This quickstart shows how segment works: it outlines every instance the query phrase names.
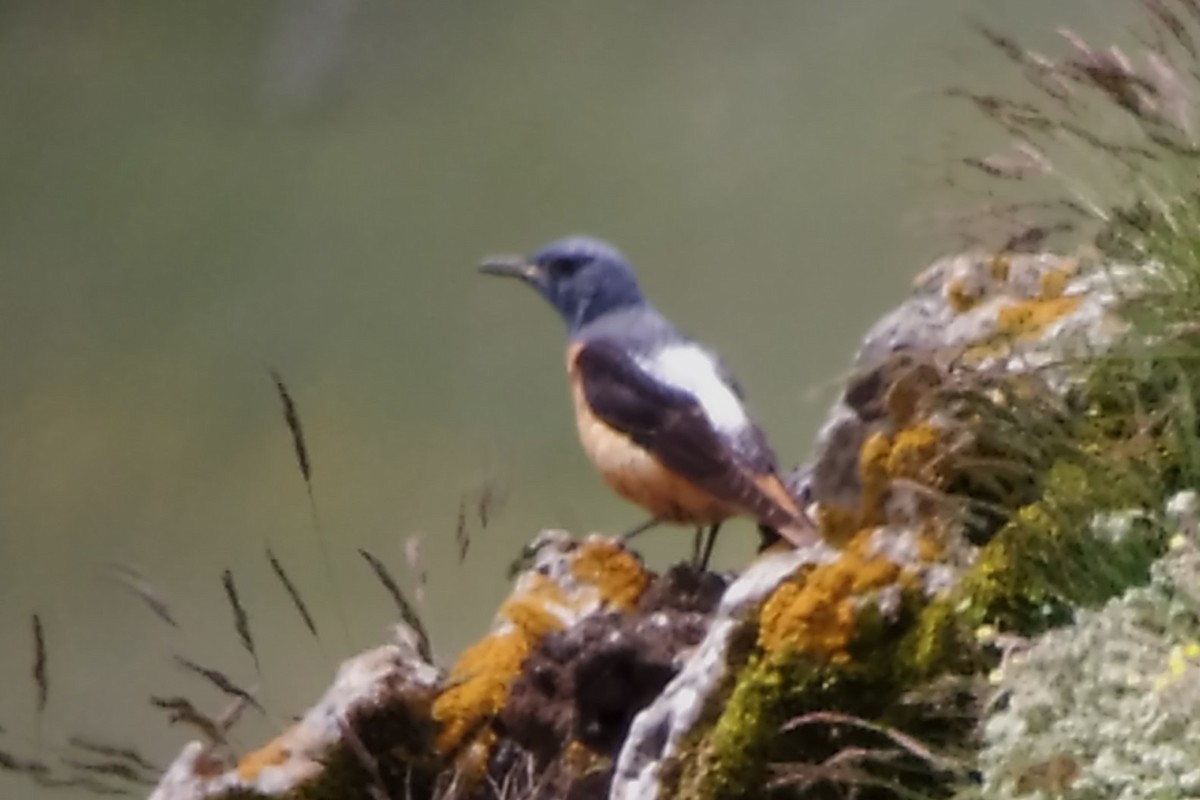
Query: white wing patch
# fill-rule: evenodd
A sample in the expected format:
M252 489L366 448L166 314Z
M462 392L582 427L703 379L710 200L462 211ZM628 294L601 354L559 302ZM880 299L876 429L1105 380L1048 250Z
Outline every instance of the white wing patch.
M688 392L696 398L717 430L727 434L736 435L744 431L751 423L741 402L732 389L721 377L713 357L695 344L677 344L664 347L652 355L637 357L639 365L660 381Z

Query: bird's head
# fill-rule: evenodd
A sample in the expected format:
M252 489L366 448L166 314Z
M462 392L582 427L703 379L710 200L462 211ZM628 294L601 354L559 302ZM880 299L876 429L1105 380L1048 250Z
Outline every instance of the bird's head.
M621 253L611 245L596 239L585 237L572 237L555 241L528 257L497 257L486 259L479 269L486 274L517 277L535 288L561 314L571 333L613 311L639 306L645 302L632 268Z

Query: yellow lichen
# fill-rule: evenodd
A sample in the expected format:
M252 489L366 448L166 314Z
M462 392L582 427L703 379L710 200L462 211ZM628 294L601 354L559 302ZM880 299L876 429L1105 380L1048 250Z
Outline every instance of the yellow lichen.
M285 763L291 757L291 749L284 743L288 741L291 729L272 740L262 747L247 754L238 762L237 771L239 778L245 782L254 781L264 769Z
M1011 256L1006 253L1001 253L993 256L988 263L988 269L992 277L999 282L1006 282L1009 278L1011 267Z
M888 460L891 454L892 444L888 436L881 432L875 432L865 441L859 451L859 476L862 487L862 498L860 504L859 528L882 523L883 519L882 512L883 504L890 481L888 471Z
M611 606L624 611L632 610L649 582L650 575L637 557L613 541L605 539L592 539L582 544L573 555L571 562L571 572L578 581L594 586L598 591L601 599Z
M900 567L885 556L871 554L872 531L864 531L853 538L837 560L810 568L797 577L782 584L765 603L760 614L759 645L769 653L792 649L841 662L849 660L847 649L857 630L858 605L871 591L894 584L900 575Z
M979 299L978 292L973 291L964 278L956 278L951 280L946 284L945 295L947 302L952 309L960 313L968 311L978 303Z
M847 509L824 505L818 510L818 522L823 538L831 544L839 547L860 532L872 529L886 522L886 500L893 480L900 479L919 482L935 488L939 483L937 471L941 440L939 430L925 421L901 430L893 438L881 431L871 434L862 445L859 452L860 497L857 508Z
M1037 339L1051 324L1075 310L1081 302L1081 296L1063 296L1047 299L1038 299L1015 302L1001 308L997 314L997 326L999 331L1013 338L1025 341Z
M935 469L942 436L936 427L928 423L921 423L912 427L902 430L895 436L886 461L886 473L893 479L899 478L920 482L931 486L937 483Z
M859 530L859 524L860 514L858 508L845 508L827 504L823 504L818 507L816 521L823 540L834 546L838 546L847 541Z
M547 577L534 573L526 579L529 583L524 591L509 598L500 608L498 616L511 622L529 638L535 640L550 632L561 630L564 626L563 620L553 609L565 607L567 600L560 587Z
M592 538L569 554L570 572L583 590L568 589L548 576L532 572L523 575L516 591L498 611L499 630L466 649L452 668L446 688L433 703L432 717L441 727L435 746L442 755L458 752L463 759L480 746L479 733L505 705L510 685L519 673L524 660L545 635L560 630L595 606L597 598L608 608L632 610L651 577L637 558L614 541Z
M918 555L922 562L927 563L934 563L943 555L945 548L944 542L941 536L929 530L923 530L919 535L917 539Z
M965 348L960 358L961 365L968 367L976 367L991 359L1005 357L1011 353L1011 343L1002 336L991 336L976 342Z
M521 628L514 628L505 632L489 636L467 648L452 668L447 684L448 688L439 695L432 706L432 717L441 727L435 746L438 752L445 754L453 752L484 723L501 710L506 700L509 685L519 672L522 663L532 648L533 641Z
M1057 267L1043 271L1039 277L1039 293L1041 298L1045 300L1055 299L1063 296L1070 279L1078 272L1078 262L1072 259L1064 259Z

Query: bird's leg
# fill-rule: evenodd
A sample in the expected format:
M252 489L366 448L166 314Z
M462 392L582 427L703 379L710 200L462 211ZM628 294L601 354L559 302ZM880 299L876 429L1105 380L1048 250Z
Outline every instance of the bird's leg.
M707 537L704 543L703 551L698 563L700 571L706 571L713 551L721 523L716 523L709 528L707 532Z
M695 528L692 546L692 552L691 565L694 567L699 566L705 528L699 526Z
M651 529L660 524L662 520L653 517L624 533L620 537L622 542L628 542L646 531Z

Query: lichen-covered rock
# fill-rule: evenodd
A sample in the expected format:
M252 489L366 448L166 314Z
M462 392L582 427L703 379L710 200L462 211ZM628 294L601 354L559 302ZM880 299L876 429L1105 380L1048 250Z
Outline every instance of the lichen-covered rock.
M809 479L813 499L829 507L844 508L859 505L859 464L862 447L872 433L891 435L910 424L922 401L961 375L1013 376L1036 371L1040 380L1063 391L1071 356L1105 352L1128 328L1117 307L1144 284L1147 267L1101 263L1093 257L1062 257L1049 254L998 254L972 253L941 259L919 275L913 296L879 321L867 333L855 359L856 371L820 435Z
M746 618L779 583L802 563L826 560L834 555L829 549L819 544L805 550L770 553L751 566L728 588L714 614L706 637L687 659L679 673L664 689L657 699L636 717L619 756L610 796L615 799L652 798L657 794L665 767L678 756L683 739L699 722L706 706L728 682L744 657Z
M1101 768L1033 738L1001 735L1028 723L1019 701L1005 718L982 705L989 673L1018 674L1015 643L1043 635L1049 664L1071 649L1045 631L1083 619L1072 631L1082 637L1107 612L1087 612L1147 581L1168 540L1161 510L1190 453L1161 421L1175 396L1158 385L1162 375L1095 358L1132 335L1121 306L1158 269L1105 265L1092 258L977 254L943 260L921 275L914 295L870 330L810 462L787 478L789 486L818 522L823 541L798 550L777 541L736 576L718 576L681 565L657 576L618 540L594 534L579 541L558 530L535 538L489 633L463 652L445 678L423 672L419 705L401 703L415 737L399 744L364 724L338 732L323 711L232 768L201 747L190 747L163 781L160 798L257 796L252 792L298 797L358 797L415 770L422 780L413 798L571 798L731 800L772 796L890 796L897 791L945 797L970 782L973 759L942 755L975 747L982 722L989 735L987 785L1016 795L1039 768L1076 787ZM1187 664L1189 643L1182 640L1146 657ZM1013 699L1027 690L1004 684ZM1069 703L1065 693L1042 704Z
M406 784L428 794L441 765L431 758L435 730L429 713L442 675L422 658L406 629L398 631L397 642L368 651L345 662L325 695L297 722L271 742L233 763L204 741L189 744L164 775L150 800L241 800L264 797L306 800L368 796L371 788L396 797Z
M1051 410L1088 376L1060 365L1081 348L1096 354L1127 330L1115 303L1137 289L1132 270L1046 255L948 258L923 274L913 297L871 330L858 356L858 368L820 437L816 457L791 483L799 496L811 501L827 545L756 564L731 586L706 639L657 701L637 718L620 759L612 797L738 798L760 796L786 768L817 770L840 751L879 744L880 731L863 727L853 736L837 725L803 725L784 733L787 723L819 711L849 714L927 737L968 738L971 726L941 720L962 698L943 697L939 703L913 706L907 698L942 678L980 675L996 654L981 627L1024 634L1052 623L1044 609L1066 609L1120 592L1148 568L1155 548L1110 543L1079 522L1104 505L1094 491L1081 493L1067 476L1084 475L1040 436L1070 437ZM1047 555L1064 555L1075 548L1116 559L1125 566L1108 585L1078 586L1047 573ZM927 759L918 783L926 793L946 793L960 778ZM860 780L885 784L899 774L884 764L863 769ZM997 473L1020 469L1019 482ZM972 503L987 507L987 514L970 514Z
M530 797L604 797L607 793L615 756L625 740L633 717L655 699L706 634L712 612L727 584L722 577L680 564L652 581L633 612L593 616L562 632L548 635L525 662L498 722L505 738L527 752L541 775Z
M593 535L579 544L563 531L545 531L526 550L527 567L517 578L513 592L500 608L491 633L464 651L452 668L446 687L433 704L432 715L440 730L435 745L438 753L455 759L460 773L456 791L468 792L488 769L488 761L497 736L493 723L509 701L509 692L527 659L549 635L571 629L595 615L633 611L653 576L636 557L615 540Z
M615 613L593 616L568 629L547 635L524 663L499 720L506 734L534 755L540 763L546 763L574 742L611 757L624 739L634 714L646 706L675 674L684 655L698 645L707 631L710 614L726 585L719 575L699 571L681 564L651 583L634 613Z

